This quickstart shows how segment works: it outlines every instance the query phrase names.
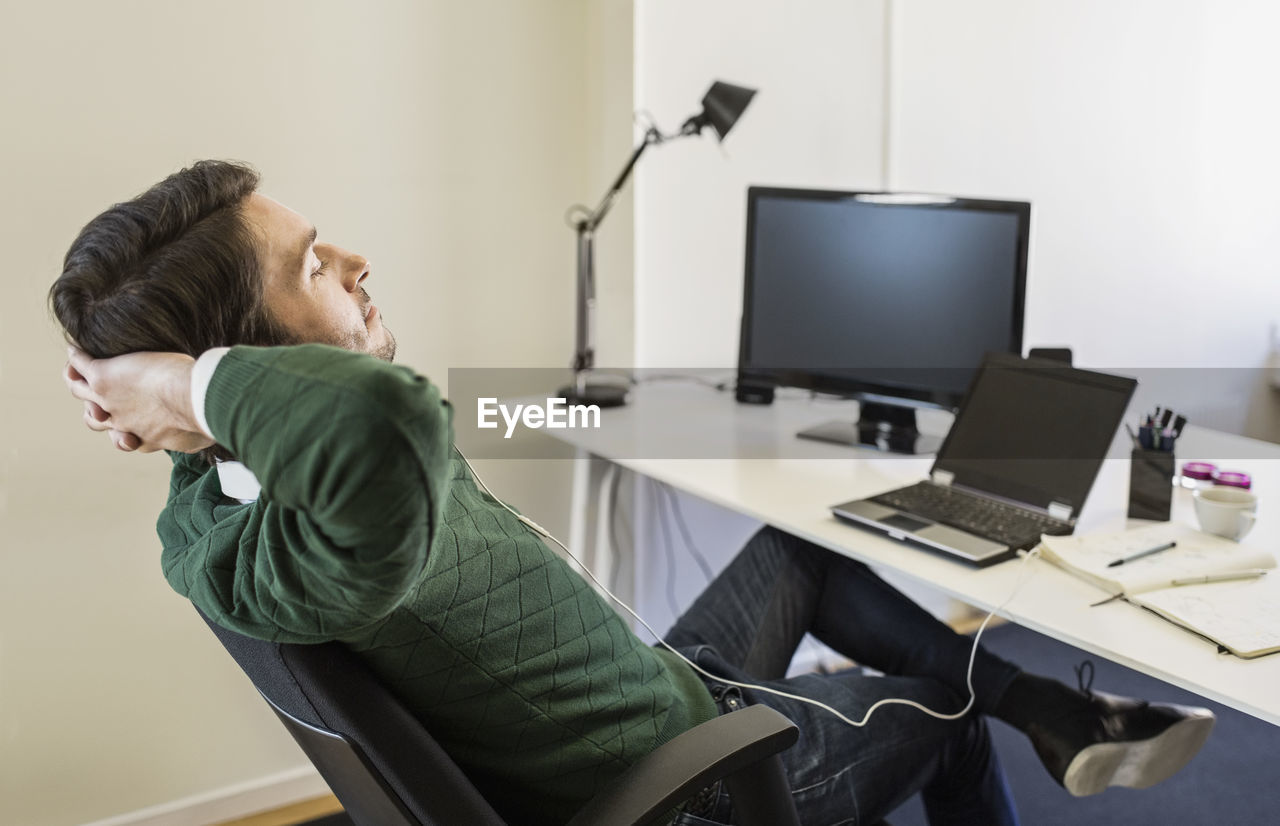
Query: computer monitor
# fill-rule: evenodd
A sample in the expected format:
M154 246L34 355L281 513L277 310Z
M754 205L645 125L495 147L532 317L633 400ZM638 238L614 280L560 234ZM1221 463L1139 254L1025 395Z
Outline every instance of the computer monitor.
M907 193L855 192L751 186L748 193L744 296L738 377L739 397L783 385L860 399L859 421L832 422L801 432L800 436L914 453L935 452L942 434L922 434L916 425L917 407L957 409L973 374L987 351L1021 354L1030 214L1030 203Z

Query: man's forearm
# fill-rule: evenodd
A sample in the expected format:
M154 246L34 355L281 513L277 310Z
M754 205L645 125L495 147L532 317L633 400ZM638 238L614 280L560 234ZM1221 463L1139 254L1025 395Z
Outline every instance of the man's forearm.
M366 356L318 344L276 348L237 347L221 356L204 391L203 412L213 437L255 473L270 501L309 514L331 538L349 546L397 541L387 533L432 524L440 506L439 495L447 484L451 440L449 408L429 381L413 372ZM197 372L207 366L202 355Z
M451 479L449 409L433 385L410 370L332 347L302 345L270 348L236 347L221 356L197 360L189 388L197 397L203 387L205 424L219 443L252 470L263 488L259 501L215 528L199 505L199 483L176 490L157 526L165 543L166 578L219 622L248 634L269 634L298 641L340 637L384 618L424 574ZM202 373L217 358L208 380Z

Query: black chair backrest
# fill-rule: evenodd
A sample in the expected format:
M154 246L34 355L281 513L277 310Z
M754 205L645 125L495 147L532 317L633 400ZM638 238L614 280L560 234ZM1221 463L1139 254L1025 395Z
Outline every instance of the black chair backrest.
M465 775L422 726L359 659L339 643L305 645L254 640L218 626L201 612L202 617L281 719L328 784L356 826L507 826Z

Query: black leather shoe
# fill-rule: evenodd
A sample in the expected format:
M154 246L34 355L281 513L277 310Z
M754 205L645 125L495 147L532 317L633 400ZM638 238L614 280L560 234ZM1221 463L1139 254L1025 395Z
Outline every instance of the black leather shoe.
M1045 723L1033 723L1026 729L1038 755L1053 777L1074 796L1085 796L1101 792L1110 786L1147 788L1173 775L1187 764L1206 741L1215 722L1214 714L1205 708L1153 703L1088 690L1082 686L1088 700L1088 708Z

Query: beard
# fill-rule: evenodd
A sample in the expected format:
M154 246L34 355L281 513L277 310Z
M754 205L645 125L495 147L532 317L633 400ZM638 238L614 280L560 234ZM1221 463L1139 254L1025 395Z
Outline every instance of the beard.
M351 351L367 354L389 363L393 362L396 353L397 345L396 339L389 329L384 326L385 340L376 343L370 336L362 334L368 332L364 330L351 331L345 334L339 334L328 336L318 342L336 346Z
M393 333L380 321L384 338L381 342L375 341L367 325L351 319L341 322L335 319L330 327L323 329L314 329L301 333L287 329L267 313L268 331L257 344L261 346L289 346L310 343L326 344L350 351L367 354L389 363L393 363L397 349L397 342ZM362 290L362 310L366 312L370 302L368 294Z
M383 329L386 335L386 341L370 350L369 354L379 359L390 363L394 362L394 358L396 353L397 342L392 332L384 326Z
M292 346L310 343L324 344L350 351L369 355L389 363L394 362L397 346L396 338L390 330L384 326L385 340L375 344L367 334L367 330L349 330L331 329L321 334L307 336L281 331L262 342L260 346Z

